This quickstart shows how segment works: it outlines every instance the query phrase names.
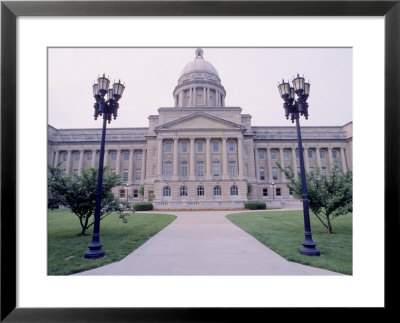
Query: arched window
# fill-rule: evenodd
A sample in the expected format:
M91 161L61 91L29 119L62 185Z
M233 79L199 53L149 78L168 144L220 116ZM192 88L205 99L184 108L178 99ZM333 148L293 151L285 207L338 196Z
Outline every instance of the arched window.
M230 191L230 195L233 196L237 196L238 194L238 189L236 185L232 185L234 186L231 186Z
M188 196L188 194L187 187L185 186L181 186L180 189L180 196Z
M221 196L221 187L219 186L215 186L213 192L214 192L214 196Z
M197 196L204 196L204 187L202 186L198 186L197 189Z
M170 187L166 186L164 187L163 188L163 195L164 197L169 196L171 196L171 191Z

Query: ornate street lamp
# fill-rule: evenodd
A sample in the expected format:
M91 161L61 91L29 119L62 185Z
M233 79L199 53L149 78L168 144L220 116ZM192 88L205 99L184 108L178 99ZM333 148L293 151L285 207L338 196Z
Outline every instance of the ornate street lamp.
M272 190L273 194L273 199L274 201L275 193L275 189L276 185L273 181L270 186Z
M282 81L278 86L280 95L284 101L284 105L285 115L287 119L291 119L292 123L296 121L299 155L301 179L302 190L303 212L304 216L305 238L302 243L304 247L300 249L300 253L304 255L319 256L321 252L316 248L316 244L312 239L312 235L310 223L307 187L305 173L304 160L301 135L299 119L303 115L307 121L308 117L308 105L307 100L309 96L310 87L310 83L306 82L305 81L304 77L300 77L297 73L297 77L292 81L293 87L290 86L289 82ZM299 99L295 100L295 94L296 94Z
M92 238L92 242L88 245L89 249L85 253L84 257L87 259L95 259L103 257L105 254L100 241L100 222L101 200L104 158L104 153L106 130L107 120L109 124L112 119L116 119L119 106L118 101L122 96L125 86L119 82L113 84L112 88L109 88L110 80L104 76L98 77L98 82L93 85L93 95L95 99L94 110L94 117L96 121L99 116L103 116L103 122L102 133L98 171L98 178L96 192L96 202L94 220L94 226ZM107 100L104 99L107 94Z

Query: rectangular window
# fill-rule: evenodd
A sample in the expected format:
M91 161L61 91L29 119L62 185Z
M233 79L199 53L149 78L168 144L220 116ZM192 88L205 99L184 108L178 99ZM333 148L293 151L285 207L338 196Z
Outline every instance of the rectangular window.
M123 169L122 180L125 182L129 181L128 180L128 169Z
M309 167L309 173L314 173L314 167Z
M66 162L67 160L67 153L63 153L65 154L62 154L62 161Z
M320 157L321 159L325 159L325 151L324 150L320 150Z
M130 156L129 152L124 152L123 155L123 160L125 161L129 161L129 154Z
M332 158L335 159L337 158L337 151L336 150L332 150Z
M89 152L87 155L87 160L90 161L92 160L92 152Z
M299 150L296 150L296 157L298 160L299 156Z
M135 178L136 180L140 180L141 178L141 169L136 169L135 172Z
M281 196L281 189L280 188L276 188L276 194L277 196Z
M312 150L308 150L308 157L311 158L313 157L313 151Z
M78 169L73 169L73 174L78 175Z
M265 170L263 167L259 169L260 179L261 180L265 180Z
M188 143L186 142L182 142L181 145L181 152L183 153L187 153L188 151Z
M172 163L170 162L165 162L164 167L164 175L168 177L172 175Z
M80 153L75 153L74 156L74 161L79 161L80 157Z
M268 196L268 189L267 188L263 188L263 196Z
M261 160L265 159L264 158L264 151L262 150L258 150L258 158Z
M321 175L325 177L326 177L327 173L326 172L326 167L322 167L321 171Z
M133 198L138 198L138 190L136 189L134 190L133 191Z
M219 142L212 142L212 151L215 152L219 152Z
M218 161L214 162L213 163L213 176L220 176L220 162Z
M229 164L229 176L233 176L232 177L236 176L236 162L234 161L230 161Z
M186 162L181 162L181 176L187 176L188 172L188 163Z
M120 196L120 198L124 198L125 196L125 192L127 191L124 190L120 190L119 198Z
M203 142L197 142L197 152L203 152Z
M272 178L275 180L279 179L278 178L278 169L276 167L272 167Z
M204 162L197 162L197 176L204 176Z
M271 159L274 160L276 159L276 151L275 150L271 150Z
M117 153L115 152L111 152L111 156L110 157L111 161L116 161Z
M289 160L290 159L289 152L290 151L284 150L283 152L284 156L284 160Z
M230 152L234 152L236 151L235 147L235 145L236 147L235 142L228 142L228 151Z
M167 153L171 153L172 151L172 143L170 142L166 142L164 145L164 152Z
M136 152L136 161L141 161L142 159L142 152L138 151L140 152Z

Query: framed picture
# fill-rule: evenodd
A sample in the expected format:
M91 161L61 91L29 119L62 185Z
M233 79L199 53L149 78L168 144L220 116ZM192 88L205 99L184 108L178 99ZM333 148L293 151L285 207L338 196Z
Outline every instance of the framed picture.
M118 19L123 27L128 18L135 17L139 22L157 18L158 22L154 28L162 29L164 20L178 18L175 26L176 36L157 44L146 36L146 29L127 30L116 28L115 32L127 35L138 35L139 46L182 46L179 30L187 28L186 21L198 22L201 28L207 18L221 20L221 30L203 29L214 36L214 47L220 38L230 34L230 19L248 19L241 22L256 21L266 17L272 19L283 18L297 20L307 17L313 22L312 26L323 20L336 19L371 17L384 19L384 111L368 108L366 113L384 117L384 171L378 172L384 174L384 180L380 177L371 182L371 190L384 189L385 289L384 307L391 310L396 305L390 295L399 279L391 271L397 251L396 243L391 240L399 234L398 218L399 138L398 126L400 102L399 88L400 82L400 1L221 1L110 1L98 2L4 1L1 5L1 74L1 186L1 319L10 322L30 321L73 322L97 321L101 322L148 321L158 322L175 320L194 321L235 321L239 306L219 305L179 306L175 302L173 306L151 305L142 305L98 307L82 303L72 307L20 307L18 291L21 283L18 279L19 263L17 253L21 245L29 244L31 237L17 236L21 200L18 194L21 185L29 185L35 191L35 183L19 176L21 162L18 150L21 143L19 134L28 131L35 132L35 120L30 120L30 130L18 128L22 111L18 111L20 90L18 78L21 74L18 63L19 51L29 52L29 47L19 40L18 19L27 18L46 20L46 25L65 19L89 17L98 19L98 23L105 23L104 28L113 29L112 19ZM294 28L292 34L282 34L282 44L301 46L312 46L307 40L308 30L302 30L299 36ZM90 288L95 284L97 292L103 281L79 277L81 283L88 298L95 298L99 295ZM243 26L244 34L229 37L243 39L253 31L259 39L267 32L279 34L279 29L265 31L255 28L250 30ZM248 316L270 308L256 303L257 310L248 305L240 309ZM26 93L24 100L31 98L30 106L40 114L45 114L45 108ZM384 259L382 254L376 255L372 246L365 245L371 252L370 261ZM119 46L118 41L108 38L104 46ZM87 39L73 40L77 46L86 46ZM369 244L374 245L375 232L368 232ZM237 298L243 298L246 293L237 287ZM30 261L35 261L35 254L41 252L32 248ZM300 307L314 307L313 303L302 302ZM197 46L198 39L194 39L185 45ZM40 82L40 76L32 75L32 82ZM39 217L35 209L35 205L31 205L32 215ZM331 39L325 39L325 47L332 44ZM363 307L381 307L367 303ZM370 198L365 198L365 203L374 203ZM38 128L48 128L39 122ZM66 291L59 287L60 296ZM50 284L59 284L55 278ZM313 289L304 282L303 287ZM100 29L93 29L93 33L98 33ZM38 63L33 57L32 64ZM370 82L376 81L372 75ZM320 307L330 307L326 303ZM377 56L380 63L383 57ZM43 36L38 34L37 41ZM226 290L231 290L226 283ZM35 290L36 295L42 291Z

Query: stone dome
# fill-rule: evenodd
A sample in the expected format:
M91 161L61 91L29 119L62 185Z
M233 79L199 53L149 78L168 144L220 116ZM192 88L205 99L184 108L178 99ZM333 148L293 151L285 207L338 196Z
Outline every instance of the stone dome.
M173 92L175 107L224 107L226 91L222 85L217 71L212 64L205 60L203 56L203 50L199 47L195 52L195 59L187 64L181 73L179 78L178 83Z
M180 76L181 77L186 74L196 72L205 72L216 75L218 77L219 77L218 73L214 66L203 58L203 50L199 48L195 51L196 55L195 59L187 64L181 73Z

